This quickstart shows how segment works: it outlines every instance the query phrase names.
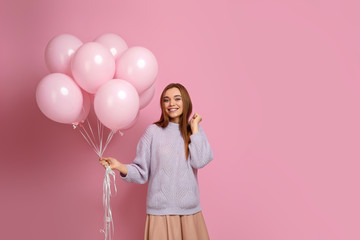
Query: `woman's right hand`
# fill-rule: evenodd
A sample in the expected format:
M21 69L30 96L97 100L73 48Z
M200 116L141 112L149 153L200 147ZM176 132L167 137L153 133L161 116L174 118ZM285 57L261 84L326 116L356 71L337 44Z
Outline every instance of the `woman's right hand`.
M105 168L109 165L112 170L119 170L121 163L114 158L110 157L103 157L99 159L100 164Z
M105 168L109 165L112 170L117 170L125 177L127 174L127 169L126 165L123 164L118 161L114 158L110 157L104 157L99 159L100 164Z

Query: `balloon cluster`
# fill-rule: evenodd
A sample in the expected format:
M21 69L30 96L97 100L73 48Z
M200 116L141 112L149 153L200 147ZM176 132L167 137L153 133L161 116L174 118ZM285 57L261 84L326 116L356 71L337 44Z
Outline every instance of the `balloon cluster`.
M61 34L50 40L46 47L45 54L45 62L51 73L43 78L38 85L36 92L37 103L43 114L52 120L62 123L77 124L84 121L88 115L93 101L94 110L97 117L103 125L114 131L130 128L136 120L140 109L144 108L153 98L155 91L155 82L158 70L157 60L151 51L143 47L128 47L125 41L118 35L108 33L100 36L92 42L84 43L75 36L67 34Z

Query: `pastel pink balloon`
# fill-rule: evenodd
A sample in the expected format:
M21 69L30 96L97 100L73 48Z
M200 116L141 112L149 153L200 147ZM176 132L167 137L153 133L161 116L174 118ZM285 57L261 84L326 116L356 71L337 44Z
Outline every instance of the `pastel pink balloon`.
M95 41L101 44L107 48L112 54L113 55L115 60L117 60L120 56L128 47L125 41L119 36L115 34L109 33L99 36Z
M126 126L122 128L121 127L121 131L129 130L129 129L133 127L139 118L140 112L139 110L138 113L135 118L131 123Z
M111 53L104 46L99 43L93 42L89 42L81 46L74 55L71 64L72 73L76 82L78 83L81 88L90 93L95 93L99 89L101 85L113 78L115 71L115 61Z
M91 103L91 101L90 94L82 90L81 90L83 97L83 105L79 115L77 119L74 123L76 124L81 123L85 121L90 111L92 101Z
M158 69L158 64L156 59L152 52L145 48L141 47L131 47L124 52L116 62L116 70L115 77L118 78L123 79L131 83L137 90L139 94L140 94L150 87L155 81L157 75Z
M153 84L150 88L144 91L139 97L140 101L140 105L139 109L142 109L146 107L151 101L154 96L155 92L155 84Z
M102 124L110 129L114 130L118 130L129 125L136 117L139 110L139 97L135 88L131 84L126 81L118 79L113 79L104 84L100 89L96 92L94 102L94 108L96 115Z
M48 68L51 73L63 73L71 76L71 60L73 55L82 44L83 44L81 40L74 36L69 34L62 34L57 36L56 36L49 41L46 47L45 52L45 61Z
M79 115L83 105L83 97L80 89L73 80L73 79L66 75L61 73L54 73L46 76L40 81L37 87L36 92L36 100L39 107L42 113L50 119L60 123L74 123L77 119Z

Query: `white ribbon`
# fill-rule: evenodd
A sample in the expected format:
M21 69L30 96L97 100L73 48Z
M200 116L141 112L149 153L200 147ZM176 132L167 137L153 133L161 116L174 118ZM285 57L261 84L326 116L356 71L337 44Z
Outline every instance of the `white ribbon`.
M113 235L114 235L114 227L111 209L110 206L111 188L111 179L110 175L112 175L114 184L115 193L117 193L117 190L115 182L115 172L109 167L111 166L107 166L106 169L103 185L103 206L105 210L104 223L104 229L99 230L105 234L105 240L111 240Z
M86 119L88 130L86 128L86 124L80 123L72 125L74 129L78 128L81 134L90 146L95 152L100 159L103 155L103 154L115 133L117 132L110 129L108 134L105 142L104 142L106 135L104 132L104 127L97 118L97 136L95 136L93 129L91 126L90 122ZM110 175L112 175L114 184L115 193L117 193L117 190L115 182L115 172L107 165L103 185L103 206L105 211L104 222L104 229L99 230L105 234L105 240L112 240L114 233L114 227L111 209L110 207L111 187L111 179ZM120 134L123 135L123 133L119 131Z

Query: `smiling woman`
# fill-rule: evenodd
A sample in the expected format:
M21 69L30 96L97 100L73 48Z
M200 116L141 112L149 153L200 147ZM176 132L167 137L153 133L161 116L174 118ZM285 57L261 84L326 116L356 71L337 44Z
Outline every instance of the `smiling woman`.
M199 123L202 119L200 115L194 114L190 126L188 123L190 115L192 111L192 104L190 96L188 92L184 86L178 83L173 83L166 86L161 95L160 101L160 105L162 109L162 114L159 121L155 123L157 125L163 128L167 127L169 121L173 123L179 124L179 128L182 136L184 140L186 157L188 157L188 147L190 140L190 135L198 132L198 124L194 124L194 118L196 118L197 123Z
M144 239L163 240L184 239L205 240L209 239L207 228L202 213L199 196L199 188L197 178L197 171L209 163L213 158L213 153L204 131L199 124L202 118L199 114L195 113L191 119L192 103L189 94L185 87L178 83L168 84L163 91L160 98L161 113L160 120L149 126L138 143L136 157L132 164L123 164L113 158L101 158L99 163L105 167L109 165L113 169L118 170L122 179L128 182L143 184L149 180L147 202L147 212Z

